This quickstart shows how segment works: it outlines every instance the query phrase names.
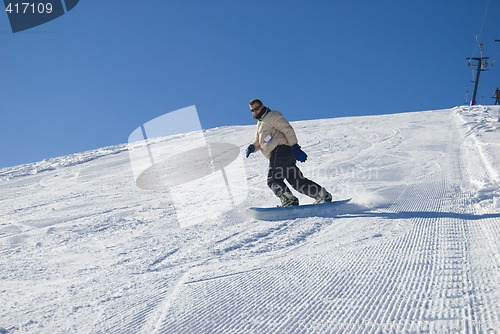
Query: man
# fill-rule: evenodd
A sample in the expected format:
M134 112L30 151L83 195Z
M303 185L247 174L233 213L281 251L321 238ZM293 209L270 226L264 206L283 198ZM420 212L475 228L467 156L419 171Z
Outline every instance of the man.
M248 158L250 154L259 151L270 160L267 181L268 185L274 193L281 201L281 206L294 206L299 205L299 200L292 193L284 181L285 180L297 191L315 199L315 203L332 202L332 196L322 187L316 183L304 177L301 171L296 165L296 161L305 162L307 158L307 154L302 151L293 128L280 112L268 108L258 99L254 99L250 101L249 106L253 118L258 119L254 143L250 144L246 151L246 157Z
M495 105L500 105L500 89L497 87L494 93L495 97Z

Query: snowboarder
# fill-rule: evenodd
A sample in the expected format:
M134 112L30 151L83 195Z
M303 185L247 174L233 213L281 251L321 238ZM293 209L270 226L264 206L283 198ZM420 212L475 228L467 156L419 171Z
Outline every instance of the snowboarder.
M494 94L495 98L495 105L500 105L500 89L497 87Z
M246 157L255 152L260 150L265 157L270 160L268 172L267 183L276 196L281 199L281 206L295 206L299 205L299 200L292 193L284 181L285 180L297 191L315 199L315 203L332 202L332 195L322 187L316 183L304 177L302 173L296 164L296 161L305 162L307 158L307 154L301 150L294 130L290 124L279 111L269 109L258 99L254 99L250 101L249 106L253 118L258 120L255 137L255 141L246 148Z

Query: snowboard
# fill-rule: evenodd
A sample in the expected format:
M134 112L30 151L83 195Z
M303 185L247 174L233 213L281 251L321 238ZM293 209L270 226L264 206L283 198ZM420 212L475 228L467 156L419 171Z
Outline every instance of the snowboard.
M339 200L318 204L309 204L296 206L276 207L251 207L246 210L248 216L255 219L269 221L289 219L302 218L316 216L334 215L336 210L342 205L348 203L352 198Z

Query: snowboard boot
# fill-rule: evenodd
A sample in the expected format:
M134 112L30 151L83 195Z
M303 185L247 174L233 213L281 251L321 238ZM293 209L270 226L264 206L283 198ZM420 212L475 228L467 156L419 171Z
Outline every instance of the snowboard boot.
M332 195L323 188L322 187L318 194L315 198L314 204L318 204L322 203L331 202L332 200Z
M283 192L281 196L280 195L281 205L282 207L289 206L297 206L299 205L299 201L297 197L295 197L292 193L287 191L288 192Z

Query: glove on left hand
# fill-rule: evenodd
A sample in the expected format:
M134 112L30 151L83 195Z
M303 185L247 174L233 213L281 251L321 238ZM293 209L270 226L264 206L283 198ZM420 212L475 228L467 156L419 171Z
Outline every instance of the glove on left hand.
M292 154L293 153L299 162L305 162L307 159L307 154L301 150L301 147L297 144L296 144L291 147Z

